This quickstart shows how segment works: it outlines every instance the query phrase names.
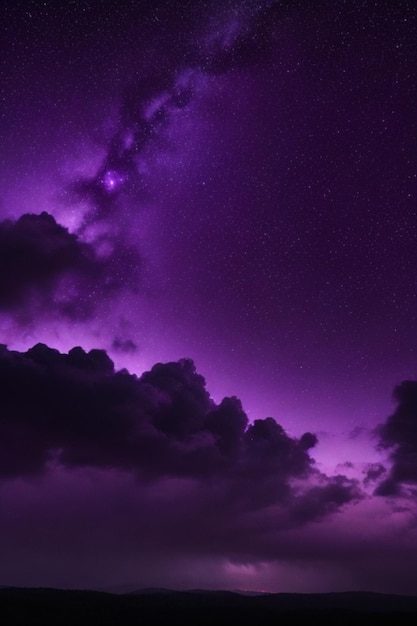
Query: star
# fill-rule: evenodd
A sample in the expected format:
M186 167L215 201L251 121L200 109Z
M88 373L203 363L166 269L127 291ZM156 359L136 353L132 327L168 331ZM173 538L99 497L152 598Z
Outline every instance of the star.
M111 193L117 190L125 181L125 177L119 173L113 170L107 170L101 178L101 182L104 187L106 191Z

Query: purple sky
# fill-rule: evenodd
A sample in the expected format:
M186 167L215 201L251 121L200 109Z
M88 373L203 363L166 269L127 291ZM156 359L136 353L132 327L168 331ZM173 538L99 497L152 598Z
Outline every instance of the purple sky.
M262 589L270 591L327 591L353 589L414 593L417 573L416 501L417 469L416 294L417 259L416 184L416 116L417 6L413 0L390 2L329 0L99 1L5 0L1 6L0 344L0 529L0 584L100 587L117 585Z

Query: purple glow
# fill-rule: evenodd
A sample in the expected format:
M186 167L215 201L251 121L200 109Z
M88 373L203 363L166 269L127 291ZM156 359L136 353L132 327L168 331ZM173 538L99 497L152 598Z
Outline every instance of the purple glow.
M34 3L30 15L17 3L6 0L4 11L5 116L1 146L3 171L0 229L0 345L0 414L1 584L95 586L133 583L142 586L253 588L271 591L322 591L354 589L415 593L417 448L416 437L416 289L416 69L417 12L415 3L321 2L313 10L308 2L165 3L74 3Z
M106 171L102 179L102 182L105 188L109 192L114 192L125 182L125 178L119 174L115 171Z

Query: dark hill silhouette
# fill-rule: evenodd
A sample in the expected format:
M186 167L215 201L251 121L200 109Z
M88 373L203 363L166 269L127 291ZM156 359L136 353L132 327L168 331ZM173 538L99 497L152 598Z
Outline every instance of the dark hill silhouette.
M176 591L161 589L140 590L127 594L114 594L94 591L50 589L44 588L0 588L0 623L5 626L57 625L72 624L93 626L147 624L155 624L161 621L168 624L212 624L215 619L219 625L234 620L253 621L257 624L297 623L304 619L319 619L321 624L343 623L347 620L363 618L367 624L414 624L417 617L417 597L361 592L327 593L323 594L269 594L249 595L228 591L206 591L202 590Z

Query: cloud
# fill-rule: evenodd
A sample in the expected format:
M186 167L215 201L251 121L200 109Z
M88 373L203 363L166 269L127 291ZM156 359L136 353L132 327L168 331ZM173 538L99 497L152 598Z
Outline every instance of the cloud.
M205 381L190 359L156 365L138 378L124 370L116 371L106 351L75 348L64 354L41 343L25 352L10 351L6 346L0 346L0 495L8 513L0 520L0 546L11 562L18 564L29 558L30 568L12 567L7 570L7 580L25 584L92 585L104 580L105 563L112 563L113 581L150 580L156 562L155 584L168 584L161 571L173 570L172 586L178 586L185 561L190 563L190 574L183 584L190 587L194 568L215 567L218 578L230 562L243 571L246 563L257 564L304 558L313 561L327 550L314 546L316 540L298 535L305 529L314 533L321 523L331 523L336 513L363 499L357 483L343 476L329 477L318 471L308 451L318 443L312 432L291 438L273 418L259 419L250 424L238 398L230 396L215 404L206 388ZM42 566L40 570L36 554L42 554Z
M24 214L17 221L7 220L0 223L0 311L14 313L23 318L30 318L41 310L43 314L60 315L71 318L86 318L92 314L98 301L106 294L125 287L125 277L129 268L129 285L137 285L140 266L140 258L136 251L126 246L120 246L109 238L105 241L96 241L94 245L83 241L75 234L71 233L46 212L39 214Z
M403 382L394 389L394 398L398 404L397 409L386 421L377 428L376 432L379 437L379 448L390 450L390 458L392 465L388 477L377 487L376 494L381 495L397 495L401 493L404 486L417 485L417 382L408 380Z
M31 214L22 215L16 222L7 220L0 223L0 305L1 309L16 308L21 305L35 293L49 295L53 292L60 278L64 275L69 274L78 275L95 267L95 259L92 250L56 222L52 216L44 212L39 215Z
M166 478L195 480L218 488L230 501L229 506L255 511L277 505L285 507L287 517L300 522L319 518L358 498L359 494L355 483L341 477L330 479L316 470L307 450L317 443L314 435L306 433L299 439L293 438L271 417L249 424L238 398L225 398L217 405L209 395L203 378L189 359L163 364L159 363L139 378L125 370L115 371L113 363L104 350L85 351L77 346L64 355L42 344L38 344L24 353L12 351L3 346L0 352L0 375L3 391L0 401L0 474L4 479L40 475L53 463L69 468L86 467L130 472L146 483Z
M305 522L314 519L318 519L336 511L345 504L347 504L353 500L359 500L361 496L358 486L353 482L342 475L337 475L325 480L323 484L312 488L308 490L296 501L292 511L292 517L297 521Z
M364 471L364 484L367 485L376 481L382 477L387 471L384 465L380 463L371 463L367 465Z
M126 353L133 353L137 352L138 348L137 344L133 340L128 338L124 339L120 337L116 337L112 343L112 349L117 352Z

